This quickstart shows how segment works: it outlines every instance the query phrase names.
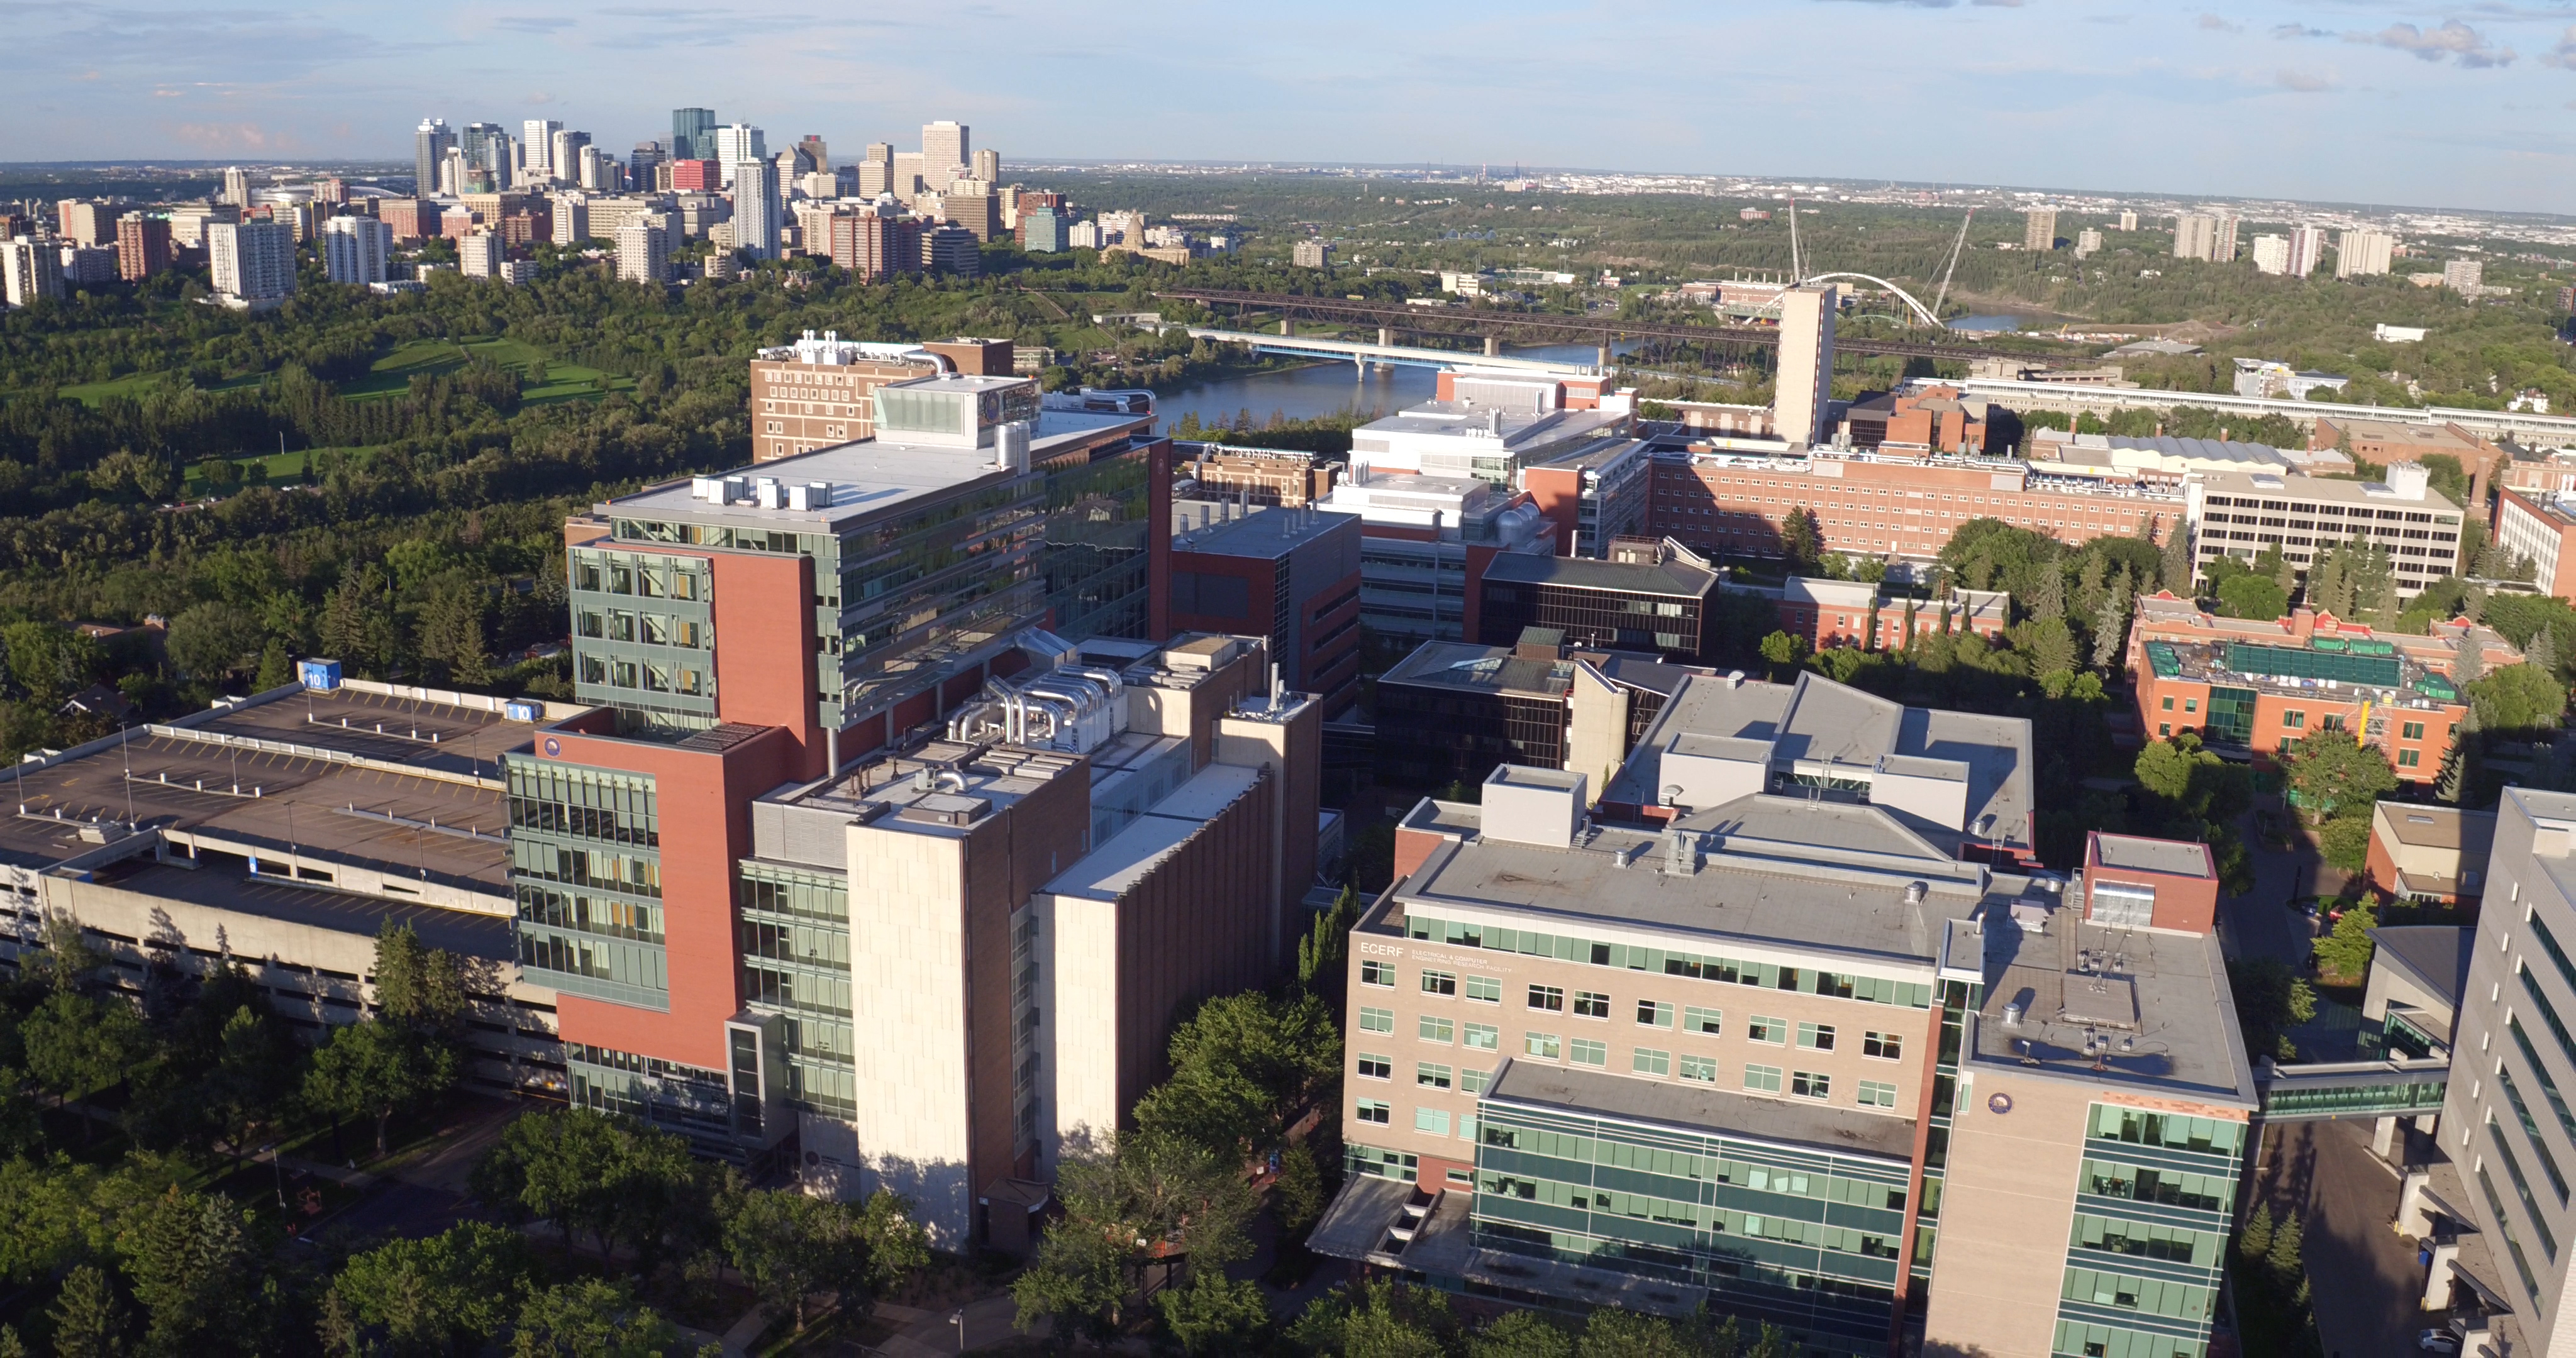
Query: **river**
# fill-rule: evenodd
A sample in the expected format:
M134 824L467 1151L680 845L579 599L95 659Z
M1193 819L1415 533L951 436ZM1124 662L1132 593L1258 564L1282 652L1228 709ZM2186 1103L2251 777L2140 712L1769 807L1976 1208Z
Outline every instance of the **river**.
M1385 416L1434 399L1436 370L1414 366L1367 367L1355 378L1352 363L1322 362L1198 384L1157 398L1157 413L1166 431L1188 413L1196 412L1202 424L1230 423L1247 410L1256 429L1276 412L1290 419L1311 419L1353 410ZM1595 362L1598 352L1591 344L1507 347L1510 356L1584 364ZM1634 346L1624 342L1617 347L1623 351Z

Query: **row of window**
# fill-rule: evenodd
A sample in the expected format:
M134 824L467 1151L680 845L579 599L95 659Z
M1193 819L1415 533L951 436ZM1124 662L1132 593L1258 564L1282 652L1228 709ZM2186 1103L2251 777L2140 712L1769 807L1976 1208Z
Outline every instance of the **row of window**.
M696 697L709 695L707 677L702 668L694 665L675 665L664 662L642 662L622 658L583 654L579 658L578 680L584 684Z
M1654 947L1599 942L1579 937L1441 920L1414 913L1407 920L1407 936L1414 939L1652 973L1926 1009L1930 1007L1931 985L1714 956L1696 955ZM1392 985L1392 969L1382 973ZM1371 964L1363 962L1364 979Z
M1631 1049L1629 1073L1654 1078L1672 1078L1713 1085L1720 1079L1720 1063L1713 1057L1641 1047ZM1602 1069L1609 1068L1609 1048L1605 1043L1578 1038L1566 1044L1556 1034L1525 1033L1523 1056ZM1491 1074L1483 1070L1458 1070L1445 1063L1416 1062L1416 1086L1445 1092L1455 1088L1470 1094L1483 1094ZM1832 1075L1819 1072L1789 1071L1785 1092L1797 1097L1829 1102L1832 1096ZM1748 1063L1743 1069L1743 1090L1776 1095L1784 1091L1782 1067ZM1899 1089L1893 1082L1858 1080L1855 1101L1860 1107L1895 1108ZM1364 1080L1392 1080L1395 1062L1386 1055L1362 1052L1355 1055L1356 1074ZM1471 1048L1492 1050L1471 1039Z
M699 649L713 649L712 629L698 619L654 614L640 614L619 610L600 611L584 609L575 611L575 633L581 637L617 642L674 646Z
M1802 1050L1834 1051L1840 1039L1837 1025L1815 1022L1797 1022L1756 1014L1746 1021L1746 1039L1759 1045L1787 1045L1794 1031L1795 1045ZM1723 1010L1641 999L1635 1002L1635 1023L1641 1027L1681 1031L1715 1037L1723 1034ZM1901 1061L1905 1039L1899 1034L1865 1029L1860 1050L1865 1058ZM1461 1026L1446 1015L1424 1014L1417 1016L1418 1039L1445 1044L1457 1039ZM1609 995L1577 990L1571 998L1575 1017L1608 1020L1612 1005ZM1529 985L1527 1009L1548 1013L1564 1013L1568 997L1560 987ZM1468 1021L1462 1026L1467 1046L1487 1050L1498 1050L1500 1030L1496 1025ZM1363 1005L1358 1012L1362 1031L1392 1033L1396 1024L1393 1010ZM1499 981L1469 976L1469 999L1499 1004ZM1435 978L1450 988L1433 993L1454 994L1456 978L1443 973L1425 972L1425 989L1430 989Z
M577 552L571 566L574 590L644 597L695 600L709 597L705 584L706 567L702 562L639 557L631 559Z

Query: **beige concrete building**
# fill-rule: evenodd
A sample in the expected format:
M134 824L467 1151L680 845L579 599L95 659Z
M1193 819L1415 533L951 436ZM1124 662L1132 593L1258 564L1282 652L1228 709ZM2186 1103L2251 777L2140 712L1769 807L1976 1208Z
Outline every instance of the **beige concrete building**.
M151 972L201 973L228 956L248 968L285 1021L316 1037L326 1024L355 1022L371 1003L375 937L387 920L411 926L427 944L465 959L473 987L468 1083L486 1092L562 1096L565 1069L553 1034L557 992L521 979L515 960L507 811L497 765L503 750L527 743L533 720L578 709L336 679L328 689L289 686L28 762L14 772L21 814L0 824L0 960L12 964L38 946L47 914L69 913L112 959L118 985L139 994Z
M1502 766L1483 785L1480 805L1423 801L1399 826L1395 882L1352 933L1344 1123L1351 1179L1309 1243L1317 1251L1507 1300L1574 1300L1677 1315L1708 1309L1789 1327L1802 1353L2115 1354L2197 1358L2207 1352L2254 1088L2213 935L2151 926L2156 877L2200 883L2216 876L2204 845L2123 839L2120 861L2151 866L2112 884L1968 861L1913 828L1919 818L1822 769L1779 790L1694 798L1661 824L1585 816L1586 774Z
M1834 328L1839 292L1831 285L1792 288L1780 294L1780 335L1772 433L1789 444L1820 443L1829 433L1829 407L1833 361Z
M745 950L753 1009L778 1015L809 1185L830 1193L900 1189L938 1241L1016 1250L1032 1244L1055 1165L1065 1148L1114 1133L1137 1099L1162 1075L1170 1026L1200 1000L1267 984L1305 926L1299 905L1313 876L1322 715L1305 695L1268 695L1268 651L1245 639L1196 635L1169 647L1102 641L987 689L953 712L943 739L753 803L753 854L740 865L759 942Z

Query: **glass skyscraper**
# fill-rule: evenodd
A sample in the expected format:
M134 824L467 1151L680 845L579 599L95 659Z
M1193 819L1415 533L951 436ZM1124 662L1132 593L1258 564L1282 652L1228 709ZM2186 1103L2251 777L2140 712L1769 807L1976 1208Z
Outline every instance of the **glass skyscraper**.
M717 125L713 111L705 108L682 108L673 110L672 121L673 139L669 153L674 160L715 158L714 131Z

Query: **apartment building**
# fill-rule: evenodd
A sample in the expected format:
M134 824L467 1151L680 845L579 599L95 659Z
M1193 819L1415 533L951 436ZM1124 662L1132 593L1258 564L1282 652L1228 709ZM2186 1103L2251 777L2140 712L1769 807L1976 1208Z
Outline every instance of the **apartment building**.
M1352 932L1344 1122L1351 1176L1309 1243L1317 1252L1414 1274L1437 1286L1524 1301L1574 1300L1679 1316L1706 1309L1787 1326L1802 1352L1861 1355L1939 1345L1957 1352L2199 1355L2207 1350L2254 1089L2207 916L2217 878L2205 847L2103 835L2076 880L1956 859L1876 800L1754 790L1683 809L1661 829L1587 820L1584 774L1503 766L1482 784L1480 805L1424 801L1399 826L1397 881Z
M215 292L227 307L257 311L277 307L293 292L296 278L296 248L290 228L270 222L211 222L205 228L211 279Z
M22 235L0 242L0 299L12 307L30 306L41 300L59 300L66 295L59 250L51 239L40 240Z
M1839 291L1831 284L1790 288L1779 294L1779 343L1773 408L1778 436L1791 444L1821 443L1830 436L1834 327L1839 308Z
M2488 669L2521 661L2520 653L2495 631L2461 620L2434 624L2429 635L2384 634L2303 608L2276 622L2223 618L2163 592L2139 598L2127 651L2142 728L2156 739L2192 731L2210 746L2248 751L2266 765L2304 736L2331 730L2382 749L2401 780L2424 785L2435 781L2469 707L2452 677L2464 649L2476 644Z
M2025 232L2022 248L2031 251L2053 251L2057 237L2057 210L2049 208L2031 208L2022 210L2025 221Z
M671 234L665 218L640 215L626 219L618 226L615 232L617 277L622 281L657 286L668 284L670 277ZM755 457L761 443L754 438Z
M2192 479L2186 487L2199 562L2229 555L2247 562L2276 545L2303 577L2318 551L2364 539L2386 549L2392 560L2396 595L2403 600L2459 568L2463 514L2459 506L2429 489L2429 473L2418 462L2395 462L2386 467L2384 482L2368 482L2263 473L2216 473Z
M118 254L118 276L126 281L137 282L168 268L173 261L171 230L167 219L130 212L117 219L115 241Z
M362 285L387 281L387 261L392 249L392 231L380 220L362 217L336 217L328 220L321 235L326 276L335 284Z
M2576 512L2563 492L2524 491L2509 488L2498 491L2493 540L2517 556L2535 564L2534 582L2542 592L2564 599L2576 599Z
M1203 631L1262 637L1291 689L1313 695L1327 717L1339 716L1358 699L1361 666L1362 525L1354 515L1324 513L1311 506L1259 509L1216 502L1175 500L1169 574L1150 634Z
M1606 559L1512 554L1497 556L1483 574L1478 640L1487 645L1511 645L1530 627L1554 630L1573 648L1641 652L1688 664L1703 660L1714 638L1707 631L1720 578L1706 560L1670 540L1623 539L1614 542Z
M1676 446L1658 442L1650 462L1648 530L1706 555L1780 556L1787 514L1802 506L1816 516L1823 550L1859 556L1931 561L1960 525L1972 518L1994 518L2078 544L2098 536L2152 532L2159 538L2185 524L2190 506L2181 474L2150 470L1829 448L1797 453L1727 446L1730 440L1710 439Z
M2396 244L2396 238L2388 233L2362 228L2344 230L2338 233L2336 276L2340 278L2385 275L2390 272Z

